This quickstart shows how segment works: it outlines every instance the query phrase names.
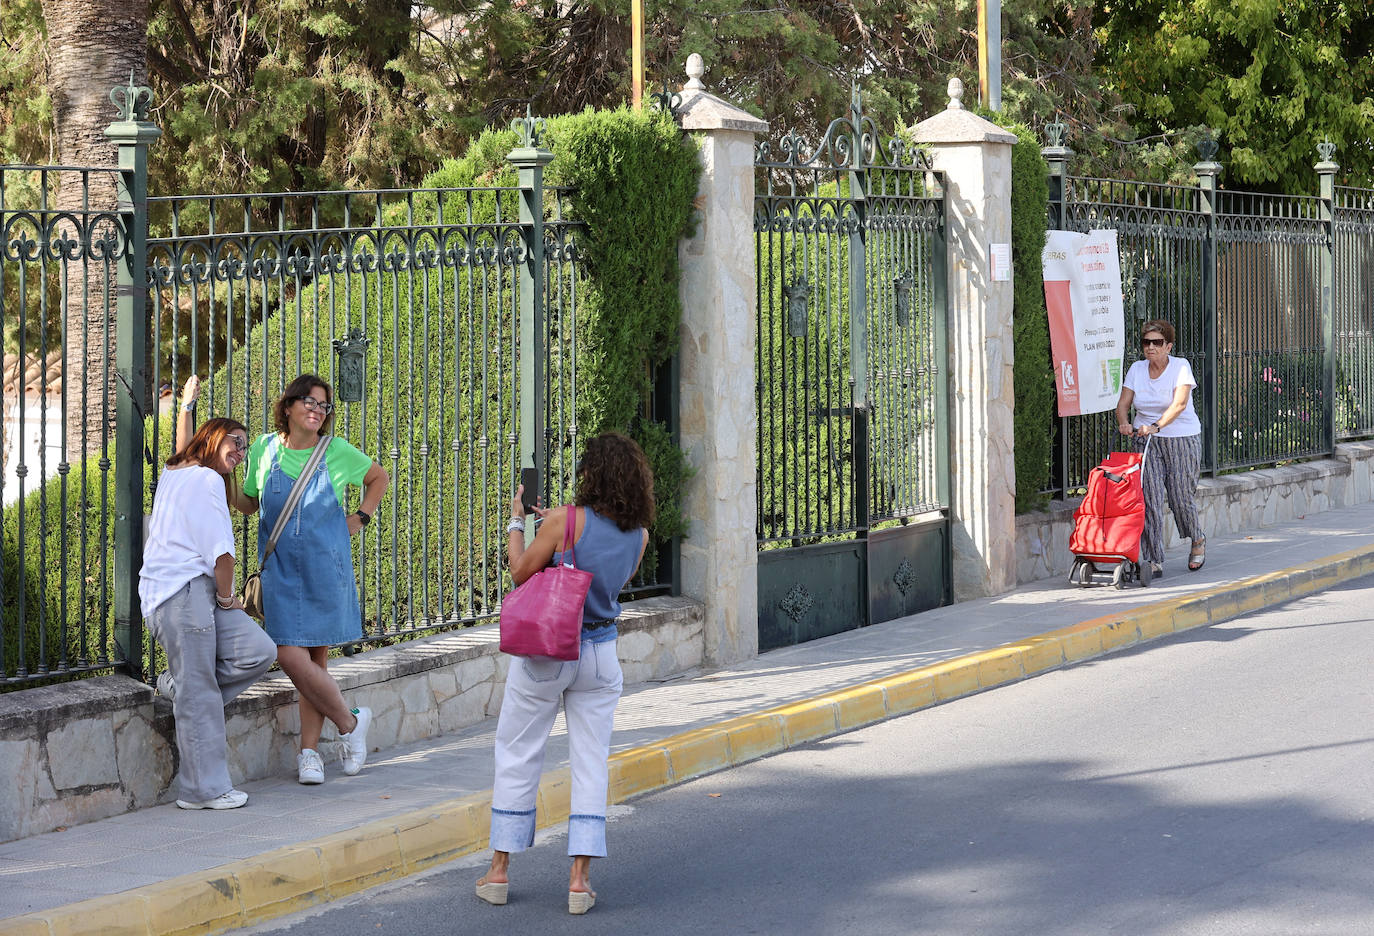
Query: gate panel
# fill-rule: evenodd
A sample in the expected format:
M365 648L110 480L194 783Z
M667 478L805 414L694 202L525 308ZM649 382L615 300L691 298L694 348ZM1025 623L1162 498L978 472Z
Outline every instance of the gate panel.
M834 633L948 600L947 533L895 533L883 540L893 568L934 570L935 586L918 588L900 576L910 598L885 598L875 606L881 617L870 617L869 532L928 514L936 527L947 523L948 481L947 411L943 207L940 177L898 139L880 151L875 124L862 114L856 92L849 116L833 121L814 153L796 134L781 138L776 157L769 143L760 144L756 154L757 188L755 215L758 294L758 508L760 648L767 649Z

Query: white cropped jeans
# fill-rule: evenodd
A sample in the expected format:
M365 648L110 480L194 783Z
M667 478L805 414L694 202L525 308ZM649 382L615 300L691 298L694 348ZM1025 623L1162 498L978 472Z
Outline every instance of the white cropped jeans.
M498 851L519 852L533 845L537 795L547 740L562 699L568 730L571 767L571 792L568 843L569 856L606 857L605 832L609 752L614 712L622 691L623 678L614 640L595 643L585 639L580 646L580 660L564 662L547 658L512 658L495 737L495 773L492 798L491 848Z

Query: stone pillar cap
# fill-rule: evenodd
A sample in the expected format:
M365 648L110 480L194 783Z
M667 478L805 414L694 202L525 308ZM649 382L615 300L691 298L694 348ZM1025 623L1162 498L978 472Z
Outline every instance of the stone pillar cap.
M915 125L912 130L916 142L933 144L956 143L985 143L1016 144L1017 136L989 121L966 110L962 102L964 86L959 78L951 78L947 87L949 98L947 109Z
M766 134L769 127L768 123L729 102L703 90L684 87L681 96L682 102L677 112L680 117L680 125L685 130L711 130L724 129Z

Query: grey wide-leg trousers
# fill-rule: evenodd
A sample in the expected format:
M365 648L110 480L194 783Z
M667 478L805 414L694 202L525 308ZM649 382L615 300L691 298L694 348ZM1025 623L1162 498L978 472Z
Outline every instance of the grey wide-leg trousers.
M215 583L209 576L197 576L146 616L150 629L166 652L175 687L173 709L180 762L179 777L181 799L202 803L232 790L227 764L224 706L263 675L276 659L276 645L260 626L242 610L223 610L215 604Z
M1166 538L1164 531L1164 513L1166 501L1173 515L1179 535L1186 539L1201 538L1196 505L1196 493L1200 468L1201 434L1180 437L1153 436L1146 461L1142 466L1142 483L1146 517L1142 538L1141 561L1163 563ZM1143 450L1144 442L1136 440L1136 449Z

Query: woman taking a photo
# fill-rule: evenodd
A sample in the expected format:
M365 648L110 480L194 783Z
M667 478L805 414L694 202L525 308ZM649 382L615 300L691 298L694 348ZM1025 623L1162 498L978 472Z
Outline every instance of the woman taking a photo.
M273 642L245 612L234 594L233 530L224 493L224 480L242 460L247 446L245 426L228 418L209 419L168 462L158 481L139 580L139 598L150 629L167 654L168 669L158 680L159 691L172 702L179 760L180 809L231 809L245 805L248 795L233 788L227 766L224 706L269 670L276 653Z
M589 881L590 858L606 856L605 827L609 753L613 715L622 690L622 675L616 648L616 621L622 609L617 596L639 567L654 514L653 477L646 458L635 441L612 431L589 440L578 469L572 537L577 567L594 575L585 600L579 659L567 662L544 657L512 658L496 731L491 833L492 860L487 874L476 883L476 896L498 906L507 902L509 856L533 845L537 791L548 737L561 699L565 710L571 761L571 802L567 853L573 858L569 881L568 912L582 915L596 903ZM542 523L528 550L525 545L523 486L512 499L508 547L512 578L518 586L543 567L560 561L569 508L535 509Z
M324 782L323 760L317 752L325 718L333 722L346 748L342 763L345 775L357 774L366 761L370 708L351 709L327 669L329 646L361 639L361 618L349 539L371 521L390 479L381 466L344 440L330 437L324 452L261 572L265 628L277 647L277 661L298 691L302 749L298 755L298 781L306 785ZM332 391L326 381L307 373L292 380L274 406L275 432L262 435L249 446L246 474L241 491L230 489L230 500L244 514L262 511L258 526L258 556L263 556L270 534L308 460L333 423ZM358 510L346 514L343 505L348 485L364 488ZM188 380L186 405L195 405Z
M1143 450L1147 437L1154 435L1148 463L1142 466L1142 480L1146 517L1142 540L1141 558L1150 562L1154 578L1162 575L1165 543L1163 514L1166 497L1180 535L1191 540L1188 568L1195 572L1205 563L1205 538L1200 529L1195 501L1201 454L1200 422L1194 409L1191 394L1196 382L1188 360L1170 355L1176 338L1173 326L1165 320L1151 320L1142 327L1142 359L1134 363L1127 373L1116 409L1119 432L1136 437L1136 450ZM1134 421L1127 418L1132 405L1135 409Z

